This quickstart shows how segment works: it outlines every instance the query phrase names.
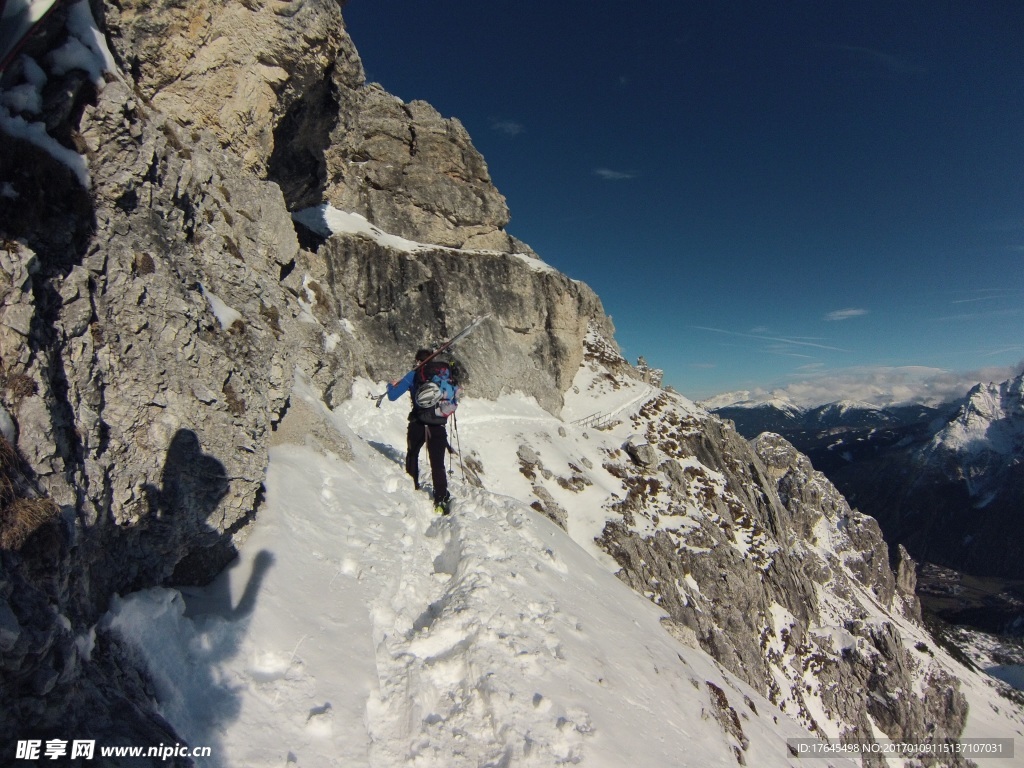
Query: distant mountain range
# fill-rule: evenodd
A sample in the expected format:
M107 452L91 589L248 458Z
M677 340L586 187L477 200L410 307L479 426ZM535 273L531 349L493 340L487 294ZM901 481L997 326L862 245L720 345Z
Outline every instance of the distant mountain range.
M953 404L937 407L914 405L880 407L864 402L843 400L810 408L802 408L785 400L775 399L714 407L712 411L721 417L733 421L739 433L751 438L765 431L772 431L783 435L804 452L819 450L818 443L824 440L829 448L835 442L827 439L833 434L846 433L852 430L866 430L867 434L862 437L874 444L886 436L878 434L879 429L888 432L914 426L927 425L954 409Z
M764 431L777 432L810 457L815 468L824 473L858 509L878 519L890 544L903 543L915 558L981 576L1024 578L1024 424L1024 375L1007 381L976 385L962 399L937 407L918 405L878 407L867 403L844 401L803 409L782 398L709 404L714 413L733 422L740 433L750 439Z

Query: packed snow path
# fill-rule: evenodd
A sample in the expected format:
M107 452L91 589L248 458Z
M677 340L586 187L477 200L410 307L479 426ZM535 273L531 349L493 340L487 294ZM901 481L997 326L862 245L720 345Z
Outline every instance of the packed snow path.
M478 491L456 504L451 517L435 519L426 530L425 547L407 546L394 582L374 604L374 635L381 686L367 707L375 764L451 765L461 758L471 765L510 765L531 757L539 765L579 762L585 741L594 731L589 714L581 707L558 707L542 691L559 678L559 666L565 663L562 634L583 633L583 624L573 615L563 613L542 587L542 581L568 569L534 527L526 525L520 505L512 501L503 506L487 502ZM533 693L520 689L523 678L538 681ZM516 600L523 589L536 592L537 600ZM515 554L503 550L510 542L521 545ZM500 570L513 586L491 573Z

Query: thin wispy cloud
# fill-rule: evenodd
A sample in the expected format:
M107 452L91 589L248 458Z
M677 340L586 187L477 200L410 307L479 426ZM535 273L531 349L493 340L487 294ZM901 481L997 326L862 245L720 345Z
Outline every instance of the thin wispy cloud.
M871 65L891 74L904 75L923 74L927 72L926 68L901 57L871 48L852 45L825 45L824 48L842 53L857 61Z
M1024 314L1022 306L1024 291L1015 287L991 287L952 292L954 297L949 299L950 312L930 319L935 322L986 320L996 318L1015 318Z
M827 321L841 321L868 314L868 310L857 308L847 308L827 313L823 318Z
M769 353L782 357L801 359L814 359L813 355L795 352L779 347L769 347L765 350Z
M517 136L525 131L525 127L519 122L511 120L501 120L495 119L491 121L491 129L508 137L513 137Z
M637 174L630 172L623 172L601 167L594 170L595 175L603 179L612 181L621 180L627 180L636 178Z
M966 294L963 298L953 299L950 303L955 305L960 304L991 301L1014 297L1020 294L1020 290L1008 288L984 288L982 289L977 289Z
M1024 313L1024 309L1016 308L1006 308L980 312L952 314L934 318L934 321L941 322L974 320L997 318L1011 318L1020 316Z
M820 372L825 366L825 364L821 362L814 362L798 367L796 370L798 374L807 374Z
M690 326L695 329L707 331L735 337L755 339L772 342L790 345L821 349L840 352L848 352L849 350L823 344L809 340L805 337L783 337L749 333L745 333L718 328L699 326Z
M987 301L991 301L999 297L989 295L991 296L981 296L970 298L961 299L953 300L951 303L955 305L961 304L981 302Z
M1017 353L1024 352L1024 344L1014 344L982 353L982 357L991 357L999 355L1002 355L1013 352Z

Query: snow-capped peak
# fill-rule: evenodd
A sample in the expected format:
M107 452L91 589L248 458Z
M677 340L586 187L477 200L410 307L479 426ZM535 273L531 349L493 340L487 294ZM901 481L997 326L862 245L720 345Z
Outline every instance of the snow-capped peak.
M700 401L701 406L711 411L723 408L772 408L795 415L803 413L805 409L798 405L788 396L784 392L776 391L762 395L758 395L747 390L742 390L725 393Z
M1024 452L1024 375L1004 382L978 384L968 393L956 415L932 440L932 449L962 454L969 463L972 457L987 454L995 454L1005 456L1018 455Z

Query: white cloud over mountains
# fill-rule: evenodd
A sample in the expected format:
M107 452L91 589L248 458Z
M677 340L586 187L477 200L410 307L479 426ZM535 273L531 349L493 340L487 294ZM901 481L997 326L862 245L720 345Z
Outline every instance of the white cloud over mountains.
M992 367L971 371L954 371L922 366L878 367L860 367L832 370L812 370L784 386L770 389L758 389L736 394L733 402L754 400L781 399L803 409L841 400L866 402L880 407L916 403L934 406L963 397L975 385L982 382L1001 382L1019 375L1024 369L1023 361L1013 366ZM715 405L721 405L729 396L724 395L714 398Z

